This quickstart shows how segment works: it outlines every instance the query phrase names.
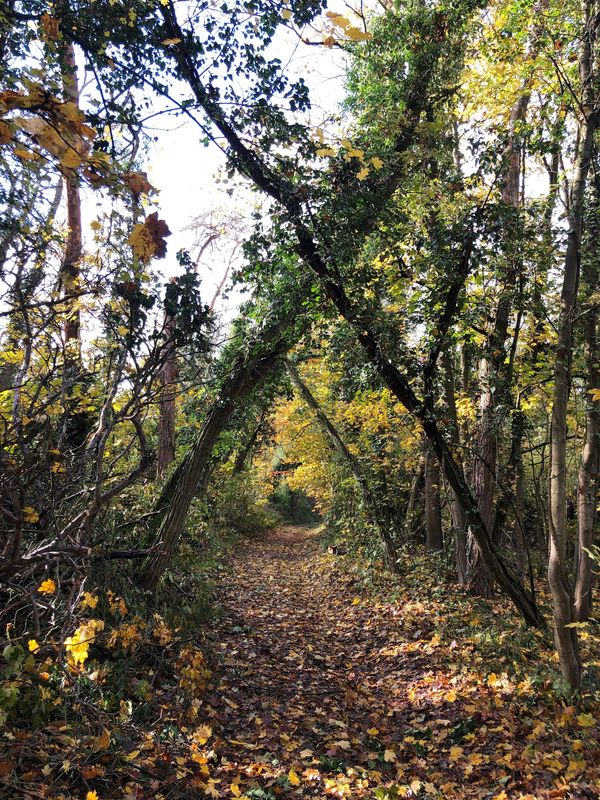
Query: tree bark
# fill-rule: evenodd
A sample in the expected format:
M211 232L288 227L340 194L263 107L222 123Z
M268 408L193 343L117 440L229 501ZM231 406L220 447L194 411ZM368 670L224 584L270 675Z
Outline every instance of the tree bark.
M157 510L162 511L160 525L156 534L156 553L144 565L141 583L145 589L155 590L174 552L186 517L193 498L204 489L211 473L213 448L219 436L231 418L238 403L259 385L275 367L285 347L281 341L276 343L262 355L240 359L222 386L220 392L210 408L197 439L167 483L157 503Z
M443 541L440 496L440 469L438 461L429 447L426 454L425 481L425 510L426 548L431 551L443 550Z
M164 362L160 372L161 390L159 408L159 428L157 462L157 477L161 478L175 458L176 448L176 403L177 383L179 372L176 359L175 328L175 319L166 313L164 324L164 330L166 341L164 347Z
M67 240L61 266L62 293L67 297L75 297L80 290L80 268L83 249L81 206L79 183L79 177L76 170L71 168L63 168L67 205ZM81 355L80 328L80 313L77 300L71 300L67 318L64 325L66 363L80 362ZM62 62L63 92L66 100L79 106L79 91L74 45L66 44Z
M300 396L313 412L320 428L325 435L331 447L340 457L353 476L359 487L368 514L376 526L384 549L387 566L393 573L399 573L398 555L392 534L393 525L389 515L385 509L385 505L375 496L363 471L357 459L351 454L334 425L326 415L302 379L294 365L286 358L285 365L291 381Z
M549 545L548 580L553 602L554 633L563 678L573 690L580 686L581 670L576 629L568 626L574 621L567 555L566 506L567 472L567 418L573 346L573 327L580 269L584 198L597 119L593 81L593 55L598 23L597 14L592 14L592 2L584 5L583 39L580 67L582 92L581 105L581 117L578 128L578 145L574 161L568 233L557 332L551 425L551 449L549 491Z
M600 467L600 402L594 399L592 391L600 389L600 319L595 299L598 289L598 277L597 256L599 240L598 233L598 213L600 209L600 186L595 185L592 199L590 220L586 246L587 251L582 268L582 276L588 303L584 318L584 350L587 375L585 401L586 405L585 432L578 477L578 552L574 598L574 616L577 621L586 621L591 614L593 581L592 562L589 551L594 542L594 532L597 518L598 478ZM600 182L596 177L596 184Z
M452 493L451 511L455 544L455 558L457 573L457 579L460 586L465 585L467 581L467 530L466 517L462 506L454 491ZM450 443L455 453L460 453L460 428L456 405L453 355L453 351L449 348L444 351L444 389L446 405L450 424ZM457 454L457 461L464 474L464 465Z

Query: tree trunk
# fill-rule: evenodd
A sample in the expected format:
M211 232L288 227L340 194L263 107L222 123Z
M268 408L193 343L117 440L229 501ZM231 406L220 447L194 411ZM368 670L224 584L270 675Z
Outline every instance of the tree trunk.
M225 139L230 149L230 157L237 170L249 177L256 186L283 208L296 241L295 250L304 263L320 280L325 296L352 328L367 358L394 395L420 424L444 470L447 481L463 506L474 539L481 550L483 559L502 589L511 599L529 625L543 626L543 619L532 595L524 589L497 552L477 506L477 502L437 425L435 415L427 402L418 399L412 387L409 377L394 364L371 326L371 318L364 315L348 296L336 268L335 253L324 243L317 241L310 227L310 217L297 190L263 161L258 153L246 146L232 122L225 116L222 106L211 98L194 61L190 58L185 45L173 47L172 53L181 71L181 77L187 81L197 101ZM394 143L395 153L402 154L412 146L424 111L429 105L429 76L433 71L431 62L425 74L418 70L411 80L410 106L404 109L402 130ZM160 8L165 24L165 33L183 42L185 35L178 23L173 5ZM401 174L393 174L375 199L381 208L399 187ZM359 232L363 237L373 224L365 224Z
M580 66L582 89L581 118L578 129L578 146L574 161L569 226L565 258L555 358L552 414L551 421L551 449L549 491L549 544L548 579L553 602L554 632L563 677L572 689L580 687L581 673L576 628L566 627L574 621L567 555L566 507L567 471L567 418L573 344L573 328L580 268L584 199L597 116L592 78L592 60L598 20L591 17L591 8L587 4L584 10L586 14Z
M576 567L575 594L575 619L579 622L585 621L589 616L592 609L592 587L593 583L592 562L589 551L594 542L594 532L597 515L596 511L598 495L598 473L600 466L600 412L599 401L593 399L590 390L600 388L600 366L598 343L600 336L598 312L592 298L592 305L587 310L584 323L584 336L585 358L587 370L586 395L585 436L579 469L577 501L578 555ZM593 264L587 264L583 272L588 291L592 294L597 290L597 275Z
M519 136L519 125L525 121L530 98L528 78L524 83L522 93L511 110L507 145L504 152L505 168L502 185L502 201L508 211L504 241L504 254L507 264L503 278L493 329L488 338L486 352L480 362L480 415L477 436L477 452L473 466L474 486L481 514L488 529L493 530L493 513L498 464L498 425L496 417L496 407L499 397L506 399L511 391L505 373L505 345L513 302L513 294L522 266L522 258L518 252L520 245L518 210L521 203L520 193L521 173L521 142ZM477 543L470 538L469 545L469 589L474 595L490 598L493 594L493 583L478 551ZM535 29L533 35L535 47L537 40Z
M433 551L443 550L443 541L440 498L440 469L438 461L429 447L426 456L425 479L425 512L426 546L428 550Z
M159 411L159 427L157 465L157 477L161 478L175 458L176 446L176 404L177 382L179 372L176 360L175 329L175 319L166 313L164 324L164 331L166 339L164 347L164 362L160 372L161 389Z
M464 468L458 455L460 451L460 429L456 404L453 356L453 351L449 348L444 351L444 388L446 405L450 424L450 443L456 455L458 463L464 473ZM467 581L467 530L466 517L462 506L454 491L452 491L451 511L455 544L455 558L457 573L457 578L459 585L465 585Z
M231 418L238 403L260 384L275 367L279 357L284 348L281 341L263 355L240 360L224 383L217 397L210 408L197 439L167 483L157 503L157 510L163 511L161 521L156 536L157 553L148 560L144 567L141 582L146 589L154 590L168 565L176 546L192 500L206 486L212 466L211 455L218 438Z
M80 266L83 249L80 191L77 170L70 168L63 168L67 205L67 240L61 267L62 294L72 299L80 290ZM80 327L80 314L78 301L71 299L68 304L69 311L64 327L66 358L66 364L79 364L81 356ZM66 44L62 65L63 91L66 100L79 106L79 90L74 45Z
M338 454L353 476L359 486L367 512L376 526L383 545L388 568L395 573L399 572L398 556L392 534L393 525L389 515L385 509L385 505L375 496L363 471L358 461L350 452L332 423L323 411L291 362L286 359L285 365L292 383L303 400L314 413L319 426L329 442L332 449Z

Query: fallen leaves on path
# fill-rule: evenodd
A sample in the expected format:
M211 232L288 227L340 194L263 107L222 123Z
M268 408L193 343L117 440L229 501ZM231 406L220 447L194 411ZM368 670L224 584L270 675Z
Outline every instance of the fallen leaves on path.
M481 800L577 800L600 797L598 708L590 691L575 707L552 690L552 646L539 633L524 630L501 602L492 607L459 594L456 587L439 588L440 574L432 577L430 560L399 580L323 551L316 530L289 526L260 537L241 540L213 573L217 618L204 630L202 647L210 662L210 675L202 654L193 643L174 646L164 623L153 623L152 640L163 642L164 653L145 677L132 680L133 700L122 701L120 719L86 717L87 730L76 720L52 722L36 733L6 729L0 763L0 797L118 800L192 800L209 797L248 800L331 798L394 800L398 798L477 798Z

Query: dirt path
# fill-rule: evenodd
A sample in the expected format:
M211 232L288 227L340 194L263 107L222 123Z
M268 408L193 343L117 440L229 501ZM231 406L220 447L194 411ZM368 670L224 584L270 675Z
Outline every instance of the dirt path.
M491 712L483 716L468 696L460 704L436 655L440 642L414 608L405 613L402 604L373 602L359 596L352 579L339 568L339 559L322 551L313 530L288 526L257 540L246 540L239 546L217 588L223 614L211 632L212 648L218 655L213 689L207 703L219 735L214 747L222 764L211 770L215 797L239 796L253 799L297 796L362 798L431 797L513 798L527 795L520 792L502 794L511 776L513 787L520 783L513 770L499 768L495 761L510 752L512 735L518 735L518 721L494 733L487 729L496 714L488 686L479 686L481 702L490 701ZM475 743L474 729L485 737Z

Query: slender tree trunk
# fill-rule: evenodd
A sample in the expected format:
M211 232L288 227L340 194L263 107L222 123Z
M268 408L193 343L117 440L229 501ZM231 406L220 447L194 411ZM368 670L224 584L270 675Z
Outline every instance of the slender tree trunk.
M499 397L506 399L510 392L504 363L505 345L513 302L513 294L522 266L522 259L518 251L520 238L518 234L520 223L517 210L521 203L520 189L521 179L521 144L518 127L525 121L530 99L529 80L525 80L523 91L511 110L507 145L504 152L505 166L502 187L502 201L508 211L505 235L505 257L507 262L493 329L488 338L487 351L481 360L479 378L481 387L479 425L477 435L477 453L473 467L475 492L478 498L480 511L488 530L493 531L494 498L497 480L498 458L498 422L496 418L496 407ZM479 553L477 543L470 538L469 588L472 593L484 597L491 597L493 593L493 583Z
M67 240L61 268L62 293L68 297L72 297L80 291L81 260L83 249L80 188L79 187L79 177L75 169L65 168L63 172L67 205ZM64 330L67 364L79 364L81 356L80 327L80 312L77 300L71 300ZM66 100L79 105L79 89L77 77L75 53L73 45L68 43L65 48L62 67L63 79L63 91Z
M176 405L177 383L179 372L176 359L175 328L175 321L173 317L167 314L165 315L164 330L166 341L164 347L164 362L160 372L161 391L159 409L159 427L157 465L157 478L162 477L175 458L176 446Z
M450 422L450 442L453 449L456 454L457 462L464 472L463 460L459 457L460 439L460 428L456 404L453 356L452 349L448 348L444 353L444 388L446 405ZM455 558L457 573L457 578L459 585L465 585L467 581L467 525L464 510L454 491L452 491L451 511L455 544Z
M592 15L593 4L586 2L580 70L582 90L581 119L578 130L578 145L573 168L569 226L563 276L554 370L554 379L551 427L551 449L549 491L549 530L550 542L548 568L548 579L553 602L554 632L563 677L572 689L579 688L581 677L581 671L576 629L568 626L574 621L567 555L566 504L567 474L567 418L573 344L572 340L580 267L584 198L597 120L593 82L592 60L598 22L596 13Z
M268 410L266 407L261 413L259 421L245 445L237 454L234 462L233 471L233 475L240 474L244 471L249 457L256 446L260 436L265 428L265 418Z
M426 454L425 483L425 510L426 546L428 550L434 551L443 550L443 541L440 496L440 469L438 461L429 447Z
M419 501L423 496L424 490L424 483L425 463L421 461L411 483L409 498L406 510L404 527L409 539L414 536L422 525L422 515L418 513Z
M578 478L578 546L574 600L574 616L577 621L585 621L591 613L593 580L592 563L589 551L594 542L594 532L597 518L598 478L600 467L600 410L599 401L595 400L591 390L600 390L600 319L596 303L598 287L598 214L600 210L600 187L596 185L591 206L591 210L585 257L582 268L582 276L588 301L584 319L584 347L587 372L586 393L586 426ZM600 182L596 177L596 184Z
M338 454L353 476L359 486L367 512L376 526L384 548L387 564L390 570L399 573L398 556L392 534L393 525L383 503L375 496L363 471L358 461L350 452L336 429L324 412L300 376L294 365L287 358L285 363L291 382L303 400L313 412L322 431L325 435L332 449Z

